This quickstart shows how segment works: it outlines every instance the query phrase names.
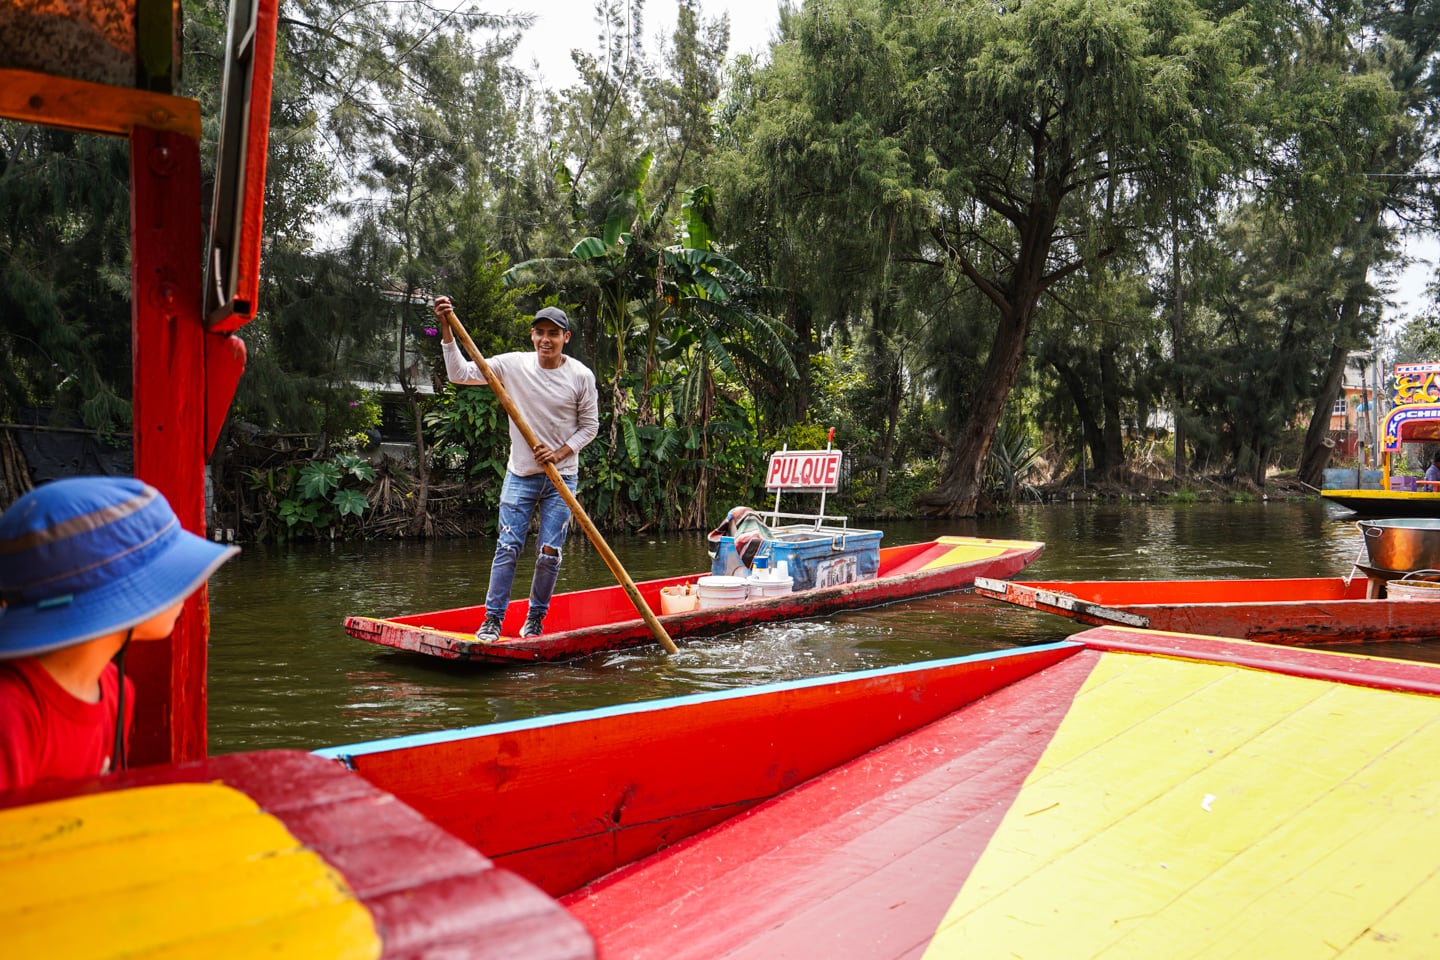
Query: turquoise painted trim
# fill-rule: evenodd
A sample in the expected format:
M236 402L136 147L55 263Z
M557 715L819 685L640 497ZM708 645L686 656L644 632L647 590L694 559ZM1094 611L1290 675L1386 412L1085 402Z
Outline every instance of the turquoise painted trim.
M744 698L838 683L855 682L888 675L901 675L943 668L963 663L1024 656L1066 648L1085 649L1084 643L1063 640L1051 643L986 652L959 657L781 682L753 687L745 687L545 716L324 748L313 751L316 756L344 761L352 757L394 751L542 727L664 710L702 703Z

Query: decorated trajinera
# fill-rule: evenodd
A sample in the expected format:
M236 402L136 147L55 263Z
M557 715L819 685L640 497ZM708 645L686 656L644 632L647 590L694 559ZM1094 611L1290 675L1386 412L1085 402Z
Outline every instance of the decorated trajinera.
M1397 456L1406 445L1429 444L1440 447L1440 362L1396 364L1393 379L1392 407L1381 425L1381 480L1378 488L1327 488L1321 491L1323 497L1363 516L1378 517L1440 517L1440 483L1426 481L1423 477L1395 471L1400 462Z
M911 544L881 547L882 531L850 527L847 517L824 514L824 497L839 487L842 463L841 450L778 451L771 456L765 486L777 496L765 514L747 507L735 507L710 536L712 569L635 584L646 605L663 612L660 621L671 638L710 636L753 625L891 603L968 587L979 576L1006 578L1018 572L1044 552L1041 542L952 536ZM653 642L653 634L622 586L611 586L554 595L550 603L543 636L519 637L529 600L519 598L508 605L499 641L483 642L474 636L486 613L482 605L388 617L350 616L344 630L353 637L397 649L449 659L495 662L558 661ZM820 494L820 507L815 514L781 512L781 492Z

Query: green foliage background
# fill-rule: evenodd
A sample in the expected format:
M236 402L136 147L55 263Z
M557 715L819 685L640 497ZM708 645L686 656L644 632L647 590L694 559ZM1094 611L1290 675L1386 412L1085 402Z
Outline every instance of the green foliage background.
M529 20L482 4L457 8L299 0L283 4L274 80L260 317L242 331L250 357L214 466L224 524L253 536L430 535L483 527L492 516L508 443L504 418L486 392L446 384L429 299L445 293L485 353L527 348L528 316L555 303L577 320L571 352L597 372L602 433L584 453L581 494L599 524L612 529L707 528L733 504L763 502L763 460L774 449L824 446L829 428L848 459L846 487L830 506L859 516L972 515L1076 483L1162 483L1186 491L1200 471L1261 484L1279 467L1318 483L1331 411L1352 353L1384 351L1386 273L1400 264L1405 230L1433 230L1438 15L1429 6L1392 3L1232 4L1203 0L1041 0L1003 7L971 0L806 0L785 6L766 54L728 57L728 24L684 0L663 55L647 51L637 0L598 3L600 46L573 52L581 81L563 90L541 89L510 57ZM124 143L0 122L0 417L126 436L130 416L127 156ZM225 7L215 0L185 0L185 93L201 101L207 159L215 154ZM1394 350L1403 360L1440 358L1433 314L1411 319ZM375 454L379 434L416 451L405 467Z

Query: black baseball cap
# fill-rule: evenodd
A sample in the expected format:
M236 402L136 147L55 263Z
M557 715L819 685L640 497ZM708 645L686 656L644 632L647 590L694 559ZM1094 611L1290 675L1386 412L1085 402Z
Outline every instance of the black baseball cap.
M549 306L538 310L532 321L532 326L542 320L547 320L553 323L563 331L569 332L570 324L567 316L560 308Z

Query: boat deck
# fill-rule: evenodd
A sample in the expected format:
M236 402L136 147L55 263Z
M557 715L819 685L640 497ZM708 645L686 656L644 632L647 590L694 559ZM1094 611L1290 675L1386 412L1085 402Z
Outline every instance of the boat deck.
M0 919L5 925L3 956L14 958L356 958L526 958L530 960L581 960L595 957L592 939L552 899L336 763L292 750L230 755L177 766L142 768L110 778L39 786L5 794L0 808Z
M976 589L980 595L1089 624L1130 626L1179 633L1238 638L1262 643L1301 646L1387 642L1422 642L1440 639L1440 605L1425 599L1374 598L1370 594L1379 592L1378 581L1359 575L1352 577L1269 579L1141 581L1005 581L977 578Z
M1431 667L1219 641L1185 641L1183 660L1145 634L1108 627L1082 635L1091 648L565 898L608 957L1293 957L1432 956L1440 954L1440 919L1431 908L1440 896L1440 777L1440 704Z

